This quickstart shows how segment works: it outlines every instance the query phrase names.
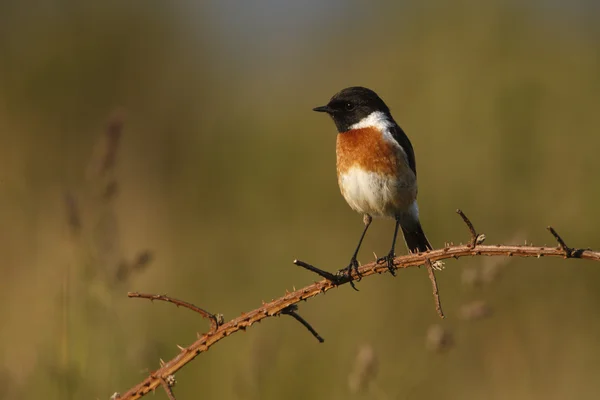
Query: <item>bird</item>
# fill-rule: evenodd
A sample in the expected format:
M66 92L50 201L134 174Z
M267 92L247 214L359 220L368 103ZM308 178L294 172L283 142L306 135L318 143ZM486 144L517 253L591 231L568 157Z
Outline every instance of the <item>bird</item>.
M417 201L417 177L416 162L413 147L408 137L392 116L389 108L385 103L373 90L358 85L344 89L335 94L326 105L314 108L313 111L325 113L332 118L338 132L336 142L336 163L338 184L342 195L350 207L357 212L363 214L364 229L348 266L340 271L350 278L353 268L360 280L357 257L364 238L374 217L386 217L395 219L395 227L391 249L387 255L378 259L378 263L385 262L390 273L395 276L393 261L395 257L395 245L400 227L410 254L424 252L433 249L421 226Z

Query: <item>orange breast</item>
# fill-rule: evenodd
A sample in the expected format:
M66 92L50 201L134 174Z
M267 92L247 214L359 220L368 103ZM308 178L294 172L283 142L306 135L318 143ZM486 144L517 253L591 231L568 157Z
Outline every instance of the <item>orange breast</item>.
M368 171L375 172L386 175L396 175L402 172L402 168L407 168L402 151L385 140L380 132L375 128L364 128L351 130L337 135L336 151L337 161L337 170L338 176L344 173L354 166L356 166Z

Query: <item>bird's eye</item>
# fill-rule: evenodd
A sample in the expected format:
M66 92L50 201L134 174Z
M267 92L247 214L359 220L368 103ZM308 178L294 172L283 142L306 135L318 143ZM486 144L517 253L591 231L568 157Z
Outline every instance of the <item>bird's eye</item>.
M346 111L350 111L354 110L355 106L353 103L352 103L349 102L345 103L344 107Z

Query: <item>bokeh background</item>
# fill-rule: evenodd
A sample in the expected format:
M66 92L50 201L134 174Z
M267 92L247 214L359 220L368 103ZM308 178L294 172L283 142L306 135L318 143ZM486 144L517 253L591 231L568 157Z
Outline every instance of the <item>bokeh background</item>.
M205 321L173 305L126 299L127 290L170 294L231 318L316 279L290 263L296 257L333 271L346 265L362 228L362 218L348 208L338 191L335 174L335 128L328 118L310 111L343 87L361 84L374 89L386 100L416 149L423 225L434 245L468 240L468 232L453 211L461 207L491 242L554 244L545 227L551 223L571 246L600 248L600 157L600 8L597 1L468 1L382 2L176 1L37 1L0 3L0 397L8 399L105 399L138 383L151 371L208 328ZM321 345L291 318L270 319L215 346L177 374L177 398L268 399L544 399L595 398L600 388L599 267L591 262L547 259L473 259L450 260L438 278L447 319L441 322L435 313L429 281L423 268L361 281L358 294L347 286L301 305L300 312L327 340ZM393 222L376 220L358 258L365 263L388 250Z

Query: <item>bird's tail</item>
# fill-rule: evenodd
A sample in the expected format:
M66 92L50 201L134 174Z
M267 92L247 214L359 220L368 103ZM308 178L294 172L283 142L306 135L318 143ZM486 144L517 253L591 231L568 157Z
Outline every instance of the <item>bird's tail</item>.
M428 250L432 250L432 247L427 238L419 222L411 224L410 228L402 227L402 229L406 244L408 248L411 253L424 252Z

